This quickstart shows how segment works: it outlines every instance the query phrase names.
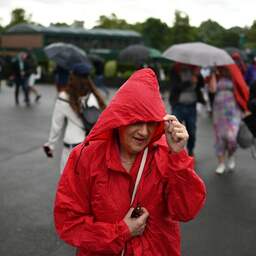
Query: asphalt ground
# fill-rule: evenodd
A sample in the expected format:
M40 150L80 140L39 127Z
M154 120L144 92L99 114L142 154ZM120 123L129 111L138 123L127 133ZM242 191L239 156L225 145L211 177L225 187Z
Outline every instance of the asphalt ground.
M0 233L0 256L68 256L75 255L74 249L58 239L54 229L52 210L56 186L59 176L60 143L58 146L53 159L46 158L42 150L43 143L47 140L56 93L55 87L50 85L39 85L38 88L43 96L38 104L33 103L30 107L26 107L21 100L20 106L15 106L14 102L13 89L3 86L0 95ZM235 172L219 176L214 173L217 163L214 153L213 144L213 135L211 121L206 112L202 112L199 116L198 121L197 144L195 153L196 159L196 170L207 186L207 200L205 206L196 219L187 223L181 224L182 232L182 256L256 256L256 251L256 160L252 159L249 150L238 149L236 158L237 166ZM110 90L112 96L114 91Z

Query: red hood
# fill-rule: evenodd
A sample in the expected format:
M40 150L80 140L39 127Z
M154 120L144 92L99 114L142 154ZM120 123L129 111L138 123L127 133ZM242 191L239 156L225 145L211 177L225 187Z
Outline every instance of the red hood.
M149 67L135 72L119 89L107 107L100 116L97 122L87 137L85 141L86 144L97 140L107 140L112 133L113 129L121 126L125 126L140 121L145 122L152 121L161 122L152 140L157 140L163 133L163 118L166 113L164 104L160 95L158 82L155 73Z
M243 111L248 111L247 103L249 99L249 88L245 81L241 72L236 64L227 65L227 66L231 74L234 84L234 95L237 102L240 107Z

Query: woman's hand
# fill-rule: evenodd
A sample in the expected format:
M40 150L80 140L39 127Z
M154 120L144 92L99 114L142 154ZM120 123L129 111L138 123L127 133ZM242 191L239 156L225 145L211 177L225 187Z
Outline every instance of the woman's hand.
M173 115L171 115L167 114L163 119L165 122L165 132L168 145L170 149L174 152L179 152L183 149L185 148L187 141L189 137L188 133L185 126L179 122L177 118Z
M146 225L147 217L148 219L149 215L148 211L144 208L142 206L142 214L137 218L132 218L131 215L134 209L135 208L130 208L130 209L126 215L124 219L124 221L127 225L130 231L132 236L138 236L142 235L145 229Z

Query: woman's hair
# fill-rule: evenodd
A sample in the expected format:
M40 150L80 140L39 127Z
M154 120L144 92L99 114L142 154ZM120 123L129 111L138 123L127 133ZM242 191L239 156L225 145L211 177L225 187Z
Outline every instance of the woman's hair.
M223 77L231 79L232 77L230 72L228 68L224 66L219 66L221 67L217 67L217 76L218 78Z
M103 110L106 106L102 97L95 86L91 80L88 75L78 75L74 73L71 73L69 77L68 85L66 89L66 93L67 92L69 96L69 100L71 108L80 116L81 114L80 110L80 106L81 102L80 101L80 97L85 96L90 93L93 93L96 98L101 109Z
M89 88L89 84L88 77L84 76L79 76L72 73L71 73L69 77L68 85L66 89L67 94L68 92L69 98L69 102L71 107L74 111L76 113L79 115L80 115L80 98L81 96L85 96L89 93L90 89Z

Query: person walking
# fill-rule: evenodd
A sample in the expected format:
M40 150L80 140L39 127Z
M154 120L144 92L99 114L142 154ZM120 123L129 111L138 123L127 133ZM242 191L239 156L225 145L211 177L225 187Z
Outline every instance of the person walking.
M22 88L24 95L24 100L27 106L30 106L29 91L28 86L29 68L27 60L27 53L25 52L20 52L13 61L12 64L12 74L11 79L14 81L15 85L15 101L16 105L19 105L19 95L20 87Z
M56 143L60 138L63 130L64 130L64 134L62 155L60 165L60 173L63 169L70 152L73 148L84 140L86 133L82 118L81 107L89 107L94 106L102 109L105 107L104 102L96 88L91 82L89 77L90 67L85 64L76 64L72 69L67 89L59 93L54 109L53 113L51 126L48 140L43 147L45 152L48 157L53 157L54 147Z
M251 86L254 81L256 81L256 56L254 56L252 61L249 65L245 73L245 79L249 87Z
M54 210L55 227L60 238L73 246L77 247L77 256L94 255L159 255L180 256L180 238L179 221L189 221L195 217L204 204L206 193L204 184L194 170L194 163L193 158L189 157L185 148L189 136L185 127L175 116L167 114L159 91L159 87L155 73L151 69L147 68L135 72L120 88L100 116L97 122L83 143L73 149L60 179L57 189Z
M172 68L170 74L170 91L169 102L171 106L171 112L177 117L180 122L184 122L188 130L189 136L188 142L187 146L189 155L194 157L194 151L196 139L196 134L197 112L196 106L197 102L199 102L205 105L205 101L201 89L204 85L204 80L202 76L198 67L190 65L180 63L176 63Z
M41 74L42 72L41 68L38 64L36 57L31 53L33 52L29 52L28 55L27 59L29 70L30 70L28 80L28 86L29 94L33 93L35 96L35 102L38 102L42 96L38 91L36 87L35 86L36 81L41 78Z
M237 147L237 136L243 112L247 112L248 110L247 105L248 95L248 88L244 81L241 73L236 64L233 65L217 67L216 72L212 74L209 84L209 88L211 92L215 93L213 104L213 123L215 138L215 148L218 161L218 165L215 172L218 174L223 174L226 169L233 171L235 168L235 154ZM225 162L227 159L227 166Z

